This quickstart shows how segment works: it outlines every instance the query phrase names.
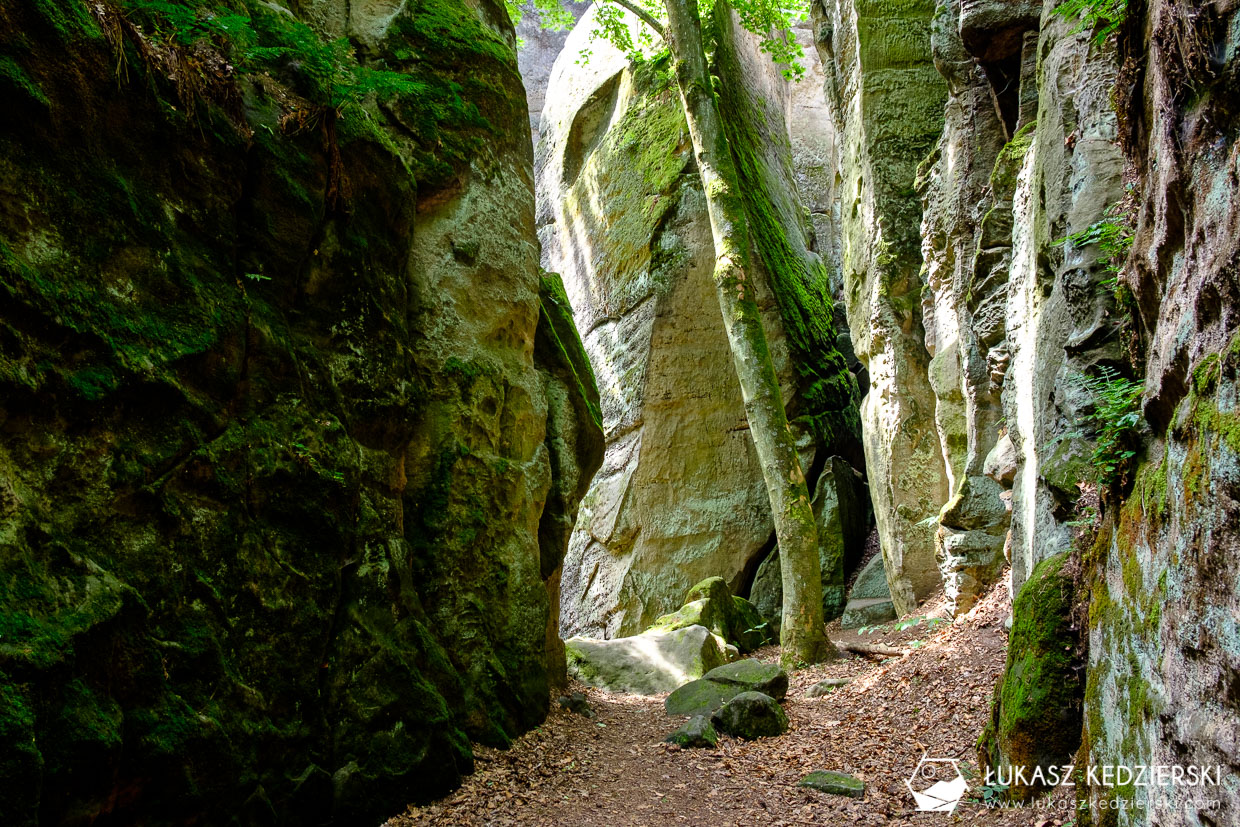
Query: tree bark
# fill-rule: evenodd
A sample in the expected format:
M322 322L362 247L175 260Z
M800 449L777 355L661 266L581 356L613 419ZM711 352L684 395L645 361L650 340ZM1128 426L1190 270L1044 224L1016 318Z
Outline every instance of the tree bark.
M668 18L666 35L708 207L715 252L714 282L750 425L769 496L781 560L783 593L782 658L786 665L817 663L839 655L825 635L817 531L806 484L767 343L751 278L751 254L744 208L738 191L739 179L714 94L703 47L700 21L694 0L664 0Z

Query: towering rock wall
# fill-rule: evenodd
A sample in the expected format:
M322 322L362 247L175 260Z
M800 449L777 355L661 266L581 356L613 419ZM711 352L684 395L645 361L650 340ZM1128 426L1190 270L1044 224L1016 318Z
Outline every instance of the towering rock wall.
M1005 153L1016 178L1013 206L1012 261L1007 295L1009 370L1003 393L1006 428L1017 463L1012 482L1011 565L1014 592L1039 562L1069 548L1082 485L1099 485L1092 434L1082 425L1096 401L1079 380L1103 367L1131 372L1121 335L1122 319L1110 281L1112 263L1100 245L1064 241L1103 221L1124 195L1122 155L1117 142L1117 117L1111 100L1117 68L1114 46L1093 44L1091 31L1077 31L1077 21L1050 15L1053 4L1044 13L1039 42L1037 127L1031 141L1020 140Z
M1020 629L1034 619L1043 639L1016 635L985 747L995 763L1066 760L1079 741L1078 766L1221 766L1225 775L1240 765L1236 744L1237 588L1235 402L1240 350L1236 321L1240 168L1236 51L1240 43L1240 4L1133 3L1117 38L1097 40L1090 28L1054 12L1058 4L957 2L940 8L934 38L936 59L951 88L943 140L925 169L926 329L939 423L956 489L939 518L940 559L949 593L964 597L969 582L954 565L954 531L997 539L1003 531L995 488L1012 504L1009 554ZM1240 805L1233 782L1217 785L1081 786L1096 824L1213 824ZM1105 395L1144 375L1138 409L1127 419ZM1058 662L1057 703L1039 707L1034 676ZM1068 691L1073 667L1065 652L1084 659L1084 686ZM1105 452L1111 439L1138 452L1113 463ZM953 345L950 369L935 369ZM992 539L985 559L998 561Z
M562 272L600 387L608 453L587 497L565 566L562 597L564 632L606 636L633 633L682 604L686 590L708 576L724 576L733 589L743 589L772 544L770 508L714 293L712 240L680 103L664 62L631 63L603 42L588 43L593 17L589 12L570 37L552 75L538 153L539 219L546 267ZM755 264L771 349L811 476L835 453L860 466L855 381L837 350L827 274L812 246L812 227L799 201L785 114L789 87L751 38L726 24L718 60L731 136L742 156L757 248ZM588 45L592 52L584 66L578 65L579 52Z
M18 1L0 7L0 85L11 114L0 122L0 791L0 822L11 823L370 823L416 799L443 793L472 767L470 740L501 745L545 716L549 677L564 667L548 649L549 601L578 496L602 455L596 393L562 290L539 274L528 128L511 27L500 3L408 2L240 3L234 17L166 17L157 5ZM343 36L369 68L327 42Z
M1090 789L1097 824L1224 824L1239 811L1237 720L1240 708L1240 428L1236 422L1240 392L1240 4L1232 1L1200 4L1155 0L1137 7L1121 38L1122 67L1117 95L1121 139L1139 197L1134 206L1135 236L1123 279L1134 295L1134 319L1145 364L1143 414L1152 434L1128 496L1094 543L1085 739L1090 763L1223 767L1223 784L1194 787L1165 784L1119 791L1143 808L1106 814L1097 805L1116 791Z
M1129 2L1116 37L1097 37L1094 25L1057 12L1061 3L952 0L940 4L843 0L816 4L815 21L838 157L840 253L850 328L872 383L863 407L869 474L889 576L902 609L937 579L930 567L935 559L958 612L1008 558L1017 611L1009 664L982 747L988 762L1069 761L1079 742L1079 766L1240 767L1235 737L1240 666L1236 408L1240 370L1240 233L1240 2ZM1079 786L1095 824L1220 824L1240 807L1234 775L1220 785ZM948 89L944 120L936 125L926 73L930 51ZM938 136L914 180L909 163Z
M840 257L843 298L855 353L868 372L869 390L862 403L866 469L893 602L900 613L910 612L941 582L935 559L934 518L953 490L953 479L936 428L936 401L923 329L920 233L921 207L914 187L918 166L935 144L943 128L944 83L933 67L929 35L936 4L930 0L819 0L813 6L816 43L826 76L825 94L837 138Z

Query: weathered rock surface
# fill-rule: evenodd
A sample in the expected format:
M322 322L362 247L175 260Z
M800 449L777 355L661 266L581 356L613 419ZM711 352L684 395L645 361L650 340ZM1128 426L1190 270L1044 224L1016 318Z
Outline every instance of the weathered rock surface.
M818 531L820 567L822 579L824 619L828 622L842 615L846 601L845 586L848 575L854 571L862 555L871 524L868 494L863 478L841 457L831 457L826 462L816 484L812 505ZM777 636L782 620L782 570L777 546L759 566L750 591L750 600Z
M1240 674L1240 506L1240 301L1236 280L1240 249L1240 9L1235 2L1198 5L1152 0L1127 30L1116 103L1125 155L1138 172L1133 249L1123 281L1132 291L1140 350L1145 354L1144 419L1153 434L1113 532L1101 531L1093 557L1100 562L1091 583L1089 662L1085 707L1087 759L1094 764L1240 766L1240 743L1236 739ZM1135 789L1132 796L1147 807L1118 814L1119 825L1209 822L1240 811L1240 789L1225 778L1223 784L1173 790ZM1100 787L1088 791L1097 816L1109 792Z
M936 4L931 0L888 0L859 7L853 0L820 0L812 5L817 47L826 74L825 95L837 135L837 167L840 171L840 266L852 346L868 372L869 392L861 403L867 475L895 608L901 614L909 612L941 582L935 558L934 530L927 522L950 497L951 481L935 425L935 393L929 378L930 362L922 330L920 233L921 207L913 189L918 167L941 134L946 89L931 60L930 31Z
M1029 3L1000 3L956 0L939 5L931 41L936 65L949 87L943 134L938 148L926 159L918 183L923 195L922 249L929 295L922 301L927 350L931 355L930 380L937 398L936 419L952 488L952 497L939 513L935 547L947 594L955 613L969 610L982 590L996 579L1005 562L1003 553L1009 520L1000 485L985 475L984 462L1000 438L1001 396L1009 347L1006 338L1007 289L1012 239L1011 200L1021 159L1032 141L1032 107L1021 108L1021 89L1036 85L1033 43L1024 33L1036 31L1039 16Z
M855 798L864 798L865 790L864 782L853 776L839 772L818 770L810 773L798 782L798 786L806 787L824 793Z
M1086 438L1080 422L1095 401L1079 389L1075 379L1103 365L1113 366L1124 361L1115 297L1103 284L1111 275L1098 245L1066 245L1062 239L1100 222L1123 195L1121 153L1116 143L1118 119L1110 101L1117 70L1113 47L1092 47L1087 33L1069 35L1076 22L1051 18L1040 34L1038 75L1061 80L1039 84L1036 133L1004 154L1014 163L1006 174L996 167L996 175L1015 180L1012 211L1012 243L1007 292L1007 372L1012 378L1002 390L1006 430L1020 461L1012 481L1011 567L1014 593L1038 562L1070 548L1074 505L1081 492L1077 484L1097 482L1092 441Z
M670 692L724 664L726 654L718 639L704 626L691 626L671 631L655 629L633 636L602 640L574 637L565 641L569 674L589 685L611 691L646 695Z
M718 743L718 735L708 715L696 715L689 720L665 739L666 742L675 744L683 748L715 748Z
M760 692L746 691L735 696L713 714L711 721L719 731L747 740L781 735L788 730L788 718L781 705L774 699Z
M551 76L538 156L539 220L546 268L562 273L600 384L608 452L585 501L563 575L563 632L600 637L633 634L679 606L686 588L708 576L722 575L733 592L744 586L772 535L769 500L752 443L712 281L713 250L706 212L677 95L658 64L635 64L603 42L594 42L588 65L575 63L594 23L590 11L570 36ZM855 381L836 348L828 280L797 194L784 112L789 86L750 36L727 36L718 54L729 132L742 155L755 245L755 281L789 416L804 441L807 472L835 453L861 464Z
M669 715L690 715L711 714L736 695L748 691L760 692L778 700L784 699L788 689L788 674L776 664L765 663L754 659L743 659L711 670L700 679L688 683L672 692L665 701L665 709Z
M235 58L223 33L180 47L157 11L129 11L147 34L121 26L113 3L6 3L0 11L0 84L9 114L0 122L0 758L0 819L4 823L369 823L451 788L472 765L471 740L500 746L544 718L557 657L548 651L549 596L581 485L592 476L602 440L590 410L597 403L569 312L540 284L525 100L502 4L316 2L303 18L274 3L241 3L277 57L259 67ZM317 36L292 26L300 18L324 38L350 37L360 53L418 85L380 104L346 89L324 90L301 53Z
M1240 226L1240 152L1236 139L1240 10L1235 3L1193 4L1164 0L1127 6L1133 18L1103 43L1052 11L1057 3L951 0L940 5L932 45L950 93L942 142L923 168L924 324L938 435L952 492L938 516L937 543L944 581L959 611L997 569L1007 503L1011 509L1006 545L1017 601L1011 656L989 745L995 760L1029 763L1063 760L1075 741L1074 697L1063 641L1086 612L1063 595L1067 585L1046 573L1072 554L1089 597L1084 729L1076 765L1237 765L1236 709L1229 699L1240 654L1232 618L1240 604L1235 496L1240 460L1232 423L1237 397L1237 230ZM1210 798L1227 811L1240 807L1234 784L1209 788L1121 790L1130 807L1115 809L1113 788L1086 789L1095 824L1122 825L1210 822ZM1145 443L1130 467L1107 480L1098 451L1100 432L1126 424L1089 420L1100 399L1079 379L1105 370L1143 378L1142 421L1124 438ZM837 21L824 44L839 44L841 4L826 3L820 19ZM916 383L894 382L892 393L921 401L925 394ZM1119 252L1084 239L1103 231L1118 233ZM1087 504L1100 488L1102 517L1093 521ZM835 60L846 74L856 61L837 47ZM870 465L871 484L890 471Z
M693 587L686 596L686 603L677 612L657 618L651 629L673 630L695 625L705 626L725 644L735 645L740 653L746 654L774 639L769 627L752 604L742 598L733 596L721 577L711 577Z

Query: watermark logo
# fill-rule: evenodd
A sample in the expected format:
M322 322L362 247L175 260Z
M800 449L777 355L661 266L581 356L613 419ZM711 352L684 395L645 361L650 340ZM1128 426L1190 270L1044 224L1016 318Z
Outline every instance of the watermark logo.
M918 811L952 813L966 793L968 783L960 771L958 759L942 758L931 758L924 754L909 779L904 782L915 799Z

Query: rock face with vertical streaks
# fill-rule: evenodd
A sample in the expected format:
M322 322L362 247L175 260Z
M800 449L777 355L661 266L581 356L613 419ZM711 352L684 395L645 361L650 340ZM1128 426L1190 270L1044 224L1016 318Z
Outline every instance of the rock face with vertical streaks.
M826 99L837 134L837 166L843 179L839 184L839 249L843 299L856 356L868 372L869 388L861 406L867 475L892 597L898 613L910 612L939 585L940 577L935 557L934 516L951 495L952 479L936 426L936 397L923 327L921 299L921 204L914 189L918 167L941 134L946 87L934 67L929 40L936 4L930 0L820 0L813 5L817 50L824 66Z

